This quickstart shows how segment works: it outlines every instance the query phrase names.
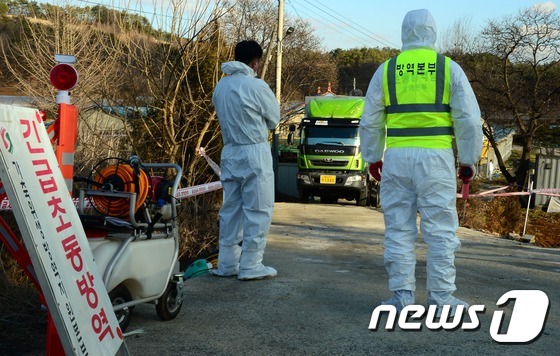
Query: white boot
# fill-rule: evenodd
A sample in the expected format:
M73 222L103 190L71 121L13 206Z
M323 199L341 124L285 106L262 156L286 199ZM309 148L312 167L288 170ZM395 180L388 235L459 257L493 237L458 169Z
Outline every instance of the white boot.
M237 276L239 272L239 263L241 252L241 247L238 245L228 246L220 245L219 248L217 269L213 269L212 272L213 275L225 277L230 276Z
M243 251L241 255L239 269L238 280L251 280L271 278L276 276L277 272L274 268L262 265L262 259L265 251Z
M256 269L246 271L242 270L239 272L238 277L239 280L254 280L272 278L276 276L278 272L274 268L269 266L265 266L261 263L260 267Z
M394 305L399 313L405 306L415 304L415 298L414 291L408 290L398 290L394 291L394 295L388 300L381 303L381 305Z
M448 317L453 317L458 309L459 305L464 307L463 312L469 308L469 304L459 299L454 297L451 292L438 291L438 292L432 291L428 293L428 305L437 305L436 317L441 317L443 310L443 306L449 306L450 308L448 315Z

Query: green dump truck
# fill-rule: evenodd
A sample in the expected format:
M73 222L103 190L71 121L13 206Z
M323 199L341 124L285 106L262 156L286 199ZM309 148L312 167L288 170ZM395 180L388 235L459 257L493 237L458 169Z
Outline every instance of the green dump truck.
M306 97L305 104L305 114L299 125L300 143L298 147L298 162L297 185L300 201L307 202L313 197L319 197L322 203L336 203L338 199L355 200L358 205L377 205L377 185L368 175L366 162L362 160L358 130L359 121L364 107L364 98L347 96L320 96L316 97ZM292 133L296 131L296 124L289 127Z

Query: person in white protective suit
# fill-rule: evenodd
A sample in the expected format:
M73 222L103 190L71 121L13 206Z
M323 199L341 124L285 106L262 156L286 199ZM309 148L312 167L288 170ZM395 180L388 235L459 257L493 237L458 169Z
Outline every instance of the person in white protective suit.
M398 311L415 302L415 240L418 236L417 213L420 213L420 231L428 246L427 259L427 279L428 305L437 305L437 315L441 315L444 305L450 305L450 315L454 315L459 304L468 309L468 304L454 297L456 269L454 263L454 254L460 245L456 232L458 225L456 206L457 181L452 140L454 135L457 146L460 178L466 184L473 178L482 147L482 133L480 109L468 79L457 63L435 51L436 27L433 17L426 9L407 12L402 25L402 52L381 65L374 74L367 90L365 106L359 129L362 155L365 161L370 163L369 171L380 183L380 203L383 210L386 229L384 244L384 263L389 276L389 289L394 292L390 299L382 303L394 305Z
M264 81L256 77L260 60L263 53L261 46L255 41L240 41L235 48L235 60L223 63L221 67L226 76L219 81L215 88L212 99L220 124L224 146L222 151L220 164L221 172L220 178L223 188L223 204L219 212L219 242L218 265L211 273L220 276L237 276L241 280L260 279L274 277L278 273L275 269L262 264L266 243L266 237L269 231L272 218L274 202L274 176L271 149L268 140L268 130L275 128L280 120L280 108L275 95Z
M487 165L487 178L491 181L493 180L494 166L493 160L491 158Z

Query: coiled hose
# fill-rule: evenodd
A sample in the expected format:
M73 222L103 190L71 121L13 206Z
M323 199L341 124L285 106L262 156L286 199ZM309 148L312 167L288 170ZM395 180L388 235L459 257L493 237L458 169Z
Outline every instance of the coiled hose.
M132 167L127 164L121 164L117 165L111 165L104 168L97 174L94 180L99 184L92 188L132 193L137 193L136 201L135 212L140 208L146 199L150 188L149 181L147 174L141 169L136 176ZM130 199L125 197L115 197L100 195L93 195L93 202L96 209L103 214L115 217L128 217L130 206Z

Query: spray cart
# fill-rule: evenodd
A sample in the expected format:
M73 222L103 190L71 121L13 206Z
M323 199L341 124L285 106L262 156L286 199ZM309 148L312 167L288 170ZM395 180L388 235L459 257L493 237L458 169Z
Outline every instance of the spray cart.
M158 316L163 320L170 320L176 317L181 309L183 297L183 273L179 271L179 245L177 215L177 191L182 174L182 168L176 164L166 163L142 163L136 155L127 160L110 158L100 161L91 171L88 177L75 177L75 182L83 182L86 186L79 190L78 212L96 263L101 273L120 326L124 331L130 322L132 312L135 306L142 303L153 303Z

